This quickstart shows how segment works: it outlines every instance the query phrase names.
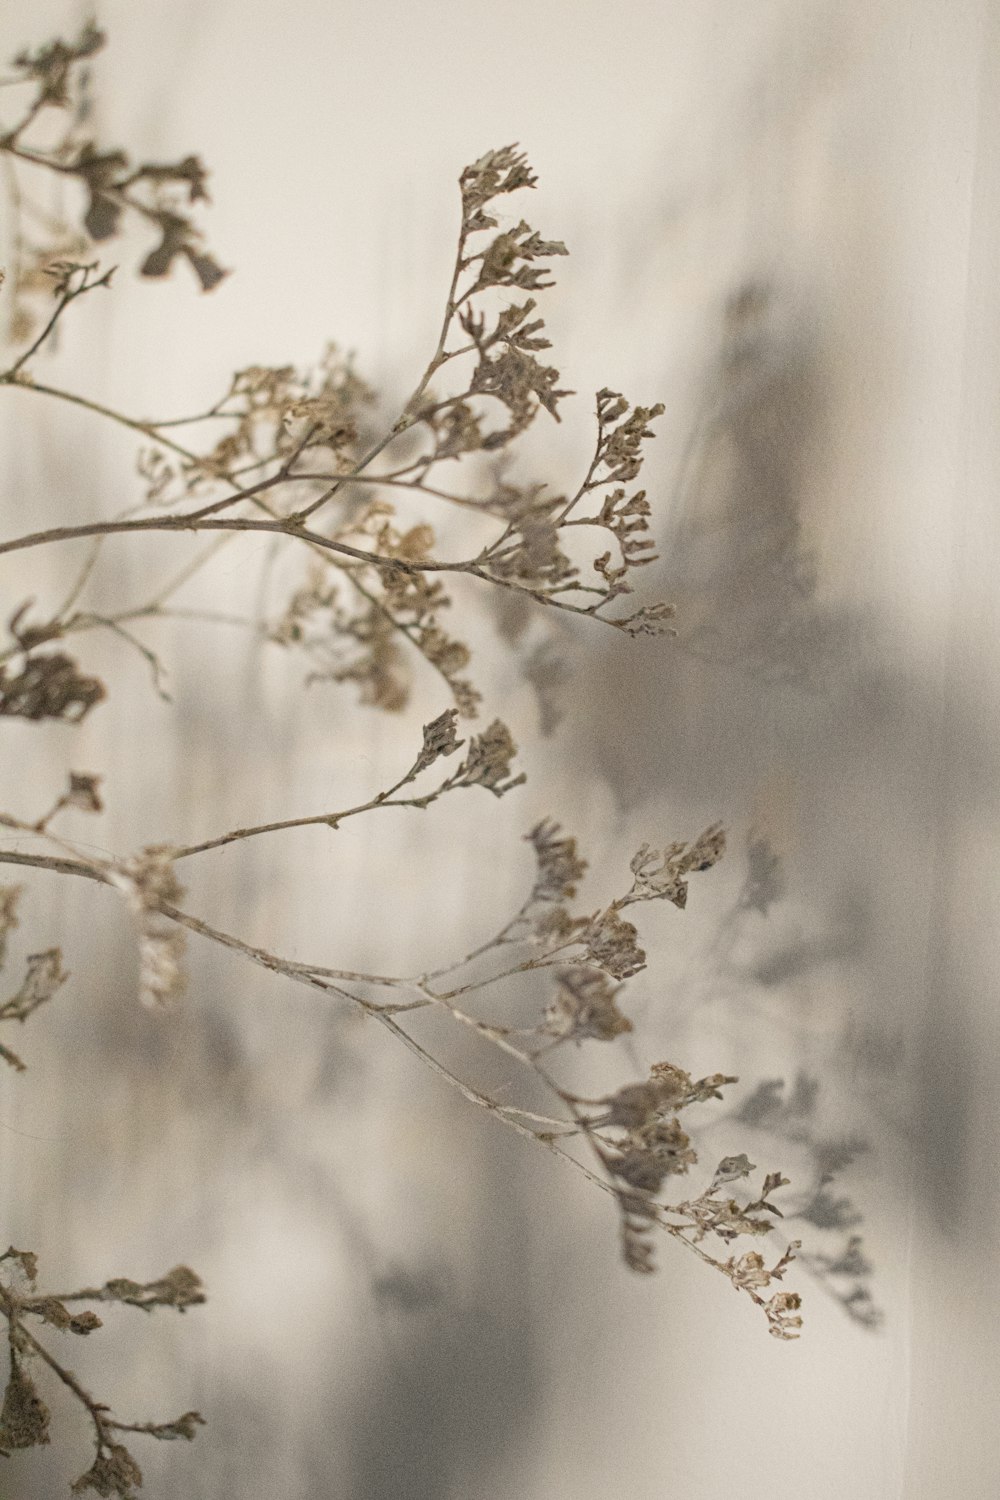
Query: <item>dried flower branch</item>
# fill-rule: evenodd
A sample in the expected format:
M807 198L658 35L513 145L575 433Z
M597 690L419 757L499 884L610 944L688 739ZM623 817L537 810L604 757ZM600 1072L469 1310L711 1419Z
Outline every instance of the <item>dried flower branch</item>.
M61 949L54 948L28 956L26 961L26 973L20 988L8 999L0 1003L0 1022L17 1021L23 1024L38 1008L52 997L69 976L63 971ZM0 886L0 970L5 966L8 935L19 925L17 910L22 888L18 886ZM0 1044L0 1057L17 1072L25 1072L26 1066L18 1054L5 1045Z
M723 1160L703 1194L679 1203L663 1203L655 1196L668 1176L686 1173L698 1158L675 1116L684 1108L716 1097L733 1079L718 1074L696 1081L670 1062L655 1065L646 1083L627 1085L598 1102L599 1114L586 1114L584 1101L558 1083L540 1057L562 1041L612 1040L631 1027L607 981L623 968L636 973L645 960L633 926L616 917L618 907L650 896L628 892L595 917L572 915L566 907L585 868L573 840L560 838L554 824L542 824L531 835L539 869L527 902L492 941L439 971L410 979L338 970L290 961L241 941L176 908L172 863L186 851L149 849L136 861L72 860L0 850L0 861L81 874L119 888L131 879L144 921L163 919L221 943L272 971L360 1006L466 1097L511 1127L562 1155L592 1180L601 1181L559 1143L566 1135L581 1134L593 1153L620 1208L624 1257L631 1268L645 1272L654 1268L649 1233L658 1226L726 1275L766 1311L771 1332L782 1337L796 1336L793 1303L766 1302L746 1276L746 1260L724 1262L705 1251L700 1242L710 1233L726 1243L740 1234L768 1234L779 1211L768 1196L787 1179L769 1174L757 1199L744 1205L716 1189L753 1171L746 1156ZM440 1008L538 1078L569 1113L561 1118L499 1103L463 1082L431 1056L400 1026L398 1015L431 1005ZM514 1043L510 1026L469 1015L457 1002L503 978L552 967L557 991L538 1027L526 1033L527 1045ZM504 787L508 779L508 739L501 726L476 740L448 784ZM709 867L722 853L721 833L715 826L689 845L670 845L663 863L685 872ZM454 709L424 728L424 745L414 765L424 770L458 750ZM436 982L491 953L525 942L534 952L492 974L444 989ZM359 986L412 993L410 1000L371 1001ZM657 893L683 906L672 881ZM795 1251L791 1245L777 1264L782 1273Z
M532 299L486 314L480 298L506 288L541 290L551 284L539 262L567 253L561 242L544 240L523 221L477 250L472 242L498 224L486 209L496 198L534 185L536 179L515 147L487 153L463 173L459 245L438 346L400 419L358 457L359 412L374 399L371 391L332 345L317 371L301 376L292 367L254 367L237 373L227 394L206 412L183 422L224 421L233 426L204 454L188 448L167 431L179 422L141 422L35 380L26 367L71 299L86 290L90 267L73 266L84 281L68 285L51 323L1 378L0 382L80 404L145 435L152 443L139 460L150 504L172 506L223 485L223 494L184 514L116 520L53 529L0 543L3 552L77 538L151 530L272 530L306 545L364 601L359 611L342 604L336 585L314 571L270 636L282 644L304 643L321 664L315 677L360 683L363 701L395 711L409 696L397 637L414 646L447 681L460 712L472 716L480 695L464 674L469 648L442 630L439 614L452 603L439 575L461 572L561 610L602 620L631 634L664 630L673 610L657 603L618 618L603 611L632 588L629 570L652 558L645 496L616 489L593 516L569 515L580 497L637 474L649 422L663 407L634 409L608 390L598 393L598 446L584 481L573 500L550 496L543 484L525 490L501 484L482 497L453 495L427 483L432 469L444 460L491 454L525 431L541 408L558 418L557 370L539 365L534 354L548 346ZM434 534L425 524L398 531L391 506L380 499L321 533L305 526L308 517L361 484L401 489L464 505L501 528L475 557L455 562L433 557ZM620 560L612 565L610 550L594 561L600 583L584 583L562 547L561 531L572 524L609 530ZM416 432L431 436L431 450L386 473L369 468L398 437ZM430 383L445 365L475 353L465 391L442 398L431 396ZM506 427L483 428L482 401L499 402L509 414ZM248 502L267 517L217 514ZM465 342L448 344L454 326L460 326ZM323 631L307 628L322 615ZM376 542L360 548L352 537Z
M101 1287L67 1293L37 1293L37 1255L10 1247L0 1257L0 1312L6 1320L10 1367L0 1418L0 1453L8 1457L13 1451L48 1444L51 1412L38 1389L34 1371L39 1364L47 1368L86 1410L93 1426L96 1453L92 1465L70 1485L74 1494L91 1490L104 1497L116 1495L125 1500L134 1500L143 1478L141 1469L118 1435L127 1431L166 1440L181 1438L192 1440L204 1419L194 1410L165 1423L128 1423L116 1418L109 1407L90 1395L75 1376L39 1337L31 1325L35 1321L61 1332L85 1337L102 1326L101 1319L90 1308L75 1314L68 1305L77 1302L116 1302L150 1311L155 1307L172 1307L181 1312L205 1301L200 1279L186 1267L180 1265L153 1283L142 1284L120 1278Z
M499 797L521 784L513 735L499 718L463 741L458 719L476 717L482 700L466 642L443 623L454 609L452 577L469 577L513 601L599 621L630 636L668 632L672 607L659 601L618 613L639 568L656 556L646 491L632 488L663 405L641 406L606 388L597 392L595 449L575 493L558 495L547 482L509 483L498 463L543 412L558 422L564 390L536 304L566 246L543 237L522 218L501 226L499 203L537 181L516 145L487 152L461 173L458 247L435 350L399 415L381 419L374 391L332 343L313 370L253 365L239 371L205 412L146 421L36 378L74 303L112 280L89 253L135 216L157 231L139 274L159 277L184 258L207 291L225 274L204 249L190 210L207 196L200 159L133 166L124 150L97 148L72 110L82 66L105 45L102 32L88 25L74 43L56 41L14 59L15 80L27 95L21 117L0 135L14 217L11 331L18 350L0 374L0 388L77 407L138 437L142 505L117 515L0 540L0 555L92 538L64 600L39 618L30 599L14 611L0 658L0 717L79 724L108 691L55 643L93 629L109 631L143 654L163 698L161 658L130 627L174 615L251 626L262 641L306 655L312 681L355 684L362 702L395 713L409 702L413 652L445 683L452 705L428 720L410 765L393 784L350 808L235 828L190 845L154 844L127 855L99 854L62 833L68 811L102 813L101 776L74 770L41 818L0 813L0 827L42 843L0 849L0 862L89 880L118 892L136 920L141 1002L160 1011L181 997L189 933L371 1018L468 1102L554 1155L615 1201L625 1263L642 1274L653 1269L653 1231L661 1231L721 1273L762 1310L774 1337L798 1336L798 1294L776 1290L799 1245L791 1240L769 1266L758 1250L731 1253L734 1239L770 1235L783 1213L771 1199L788 1181L775 1171L747 1190L754 1167L745 1154L723 1158L702 1192L675 1202L669 1188L698 1164L698 1150L678 1117L738 1080L717 1073L698 1080L668 1061L596 1100L579 1096L552 1071L586 1041L611 1045L633 1030L623 991L647 960L627 908L658 899L684 909L690 875L711 869L726 845L719 824L689 843L643 844L631 861L631 886L596 912L574 905L587 867L574 841L547 819L529 833L537 868L524 904L486 943L436 970L416 975L372 974L290 960L184 910L179 862L232 843L313 824L336 830L345 820L392 806L424 810L451 791L480 787ZM0 1451L45 1444L52 1416L34 1381L42 1365L84 1405L94 1426L96 1458L72 1489L133 1498L143 1477L121 1434L192 1439L202 1418L193 1411L165 1423L122 1423L90 1396L38 1337L38 1325L82 1337L101 1325L79 1302L184 1309L203 1300L200 1280L183 1266L146 1285L121 1278L70 1294L38 1294L35 1256L11 1249L0 1260L0 1309L7 1319L11 1367L0 1422ZM243 533L267 534L307 567L277 613L259 621L176 608L169 601ZM136 533L211 533L211 539L130 608L84 608L106 539ZM408 1013L433 1010L493 1050L526 1089L522 1103L499 1099L453 1072L406 1027ZM0 1020L23 1022L66 982L59 948L30 955L23 984L0 1008ZM34 215L20 176L45 171L75 183L86 195L80 230ZM533 1024L516 1026L481 1006L505 981L538 982L548 982ZM464 510L475 529L471 555L449 559L446 534L396 505ZM27 144L35 119L48 109L69 111L66 133L46 151ZM0 962L16 920L18 887L0 887ZM3 1046L0 1056L19 1073L23 1062ZM440 466L464 479L442 488ZM34 317L34 302L44 290L48 312ZM597 531L596 557L582 545ZM829 1278L848 1274L831 1260Z
M30 955L27 960L27 972L20 988L12 997L0 1004L0 1022L15 1020L23 1023L40 1006L52 997L69 976L62 968L62 955L59 948L54 948L41 953ZM25 1065L18 1055L0 1043L0 1056L17 1071L25 1071Z
M106 689L99 680L82 674L73 659L61 653L36 653L26 655L21 670L13 674L0 666L0 716L25 718L31 720L50 718L61 719L69 723L79 723L106 695Z

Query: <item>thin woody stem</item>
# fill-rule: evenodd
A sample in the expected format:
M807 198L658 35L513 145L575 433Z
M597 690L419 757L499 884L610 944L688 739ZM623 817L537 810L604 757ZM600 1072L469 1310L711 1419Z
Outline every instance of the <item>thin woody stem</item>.
M71 526L49 528L0 543L0 555L7 554L57 542L104 535L150 532L249 531L285 535L323 549L378 568L412 573L444 571L459 572L468 570L462 563L428 562L418 563L401 560L366 551L327 537L287 520L206 516L200 517L196 514L122 520L108 520Z
M405 799L392 801L393 794L414 779L416 769L412 768L390 788L365 802L337 812L303 817L250 826L234 830L210 840L180 848L172 857L176 861L242 840L268 833L300 827L324 825L336 830L340 822L352 817L387 806L414 806L424 804L424 799Z
M400 416L386 435L370 448L349 474L339 478L333 486L299 513L301 519L305 519L335 496L343 485L359 476L394 440L412 427L416 420L413 412L434 375L446 359L445 346L456 308L455 291L464 266L463 254L467 233L463 222L439 337L434 353L417 386L405 404Z
M76 286L69 281L60 294L55 308L40 332L31 344L11 366L0 375L0 383L15 383L21 370L47 340L70 305L78 298L99 287L108 287L114 268L110 269L94 282L88 279L89 273L96 269L96 262L91 265L79 268L83 273Z

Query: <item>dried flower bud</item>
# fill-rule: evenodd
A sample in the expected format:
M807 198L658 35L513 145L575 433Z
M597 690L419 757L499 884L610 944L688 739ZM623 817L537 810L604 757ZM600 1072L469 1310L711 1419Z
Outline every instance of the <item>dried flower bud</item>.
M183 889L176 877L172 861L175 850L168 846L150 846L111 874L110 879L124 894L139 923L140 983L140 999L147 1008L161 1009L167 1007L181 995L186 984L182 964L186 944L184 933L174 926L160 909L163 904L175 904L183 894Z
M78 1494L91 1489L102 1497L120 1496L122 1500L133 1500L135 1490L142 1487L143 1477L141 1469L125 1445L108 1442L102 1448L90 1469L76 1479L71 1486L71 1493Z
M0 1414L0 1450L18 1450L46 1444L50 1441L48 1431L51 1413L38 1393L33 1381L24 1368L21 1359L12 1352L11 1369Z
M423 747L413 767L413 775L417 774L428 768L440 758L449 756L458 750L462 744L457 735L457 723L458 713L456 709L449 709L423 728Z
M99 813L104 810L98 788L103 777L94 774L70 772L68 791L65 795L65 805L74 807L84 811Z
M568 968L558 972L556 992L546 1011L544 1030L545 1034L564 1040L581 1041L588 1038L611 1041L621 1034L632 1030L632 1022L619 1011L615 1003L618 987L612 986L603 972L581 968Z
M621 980L629 977L645 968L646 954L637 942L638 933L634 925L622 919L614 904L589 923L584 934L587 958L614 978Z
M564 901L576 895L577 883L586 872L587 863L578 857L576 840L571 837L559 838L560 828L554 821L542 820L525 838L533 844L538 869L530 900L534 902Z
M525 781L525 775L511 776L511 763L518 750L509 730L501 721L496 720L480 734L472 737L466 758L448 784L456 786L482 785L499 797Z
M10 932L19 925L17 915L17 906L24 887L17 885L0 885L0 967L2 967L6 957L6 946Z
M795 1316L801 1306L801 1296L793 1292L781 1292L776 1294L766 1303L764 1308L769 1324L769 1332L775 1337L785 1340L797 1338L803 1321L801 1316Z
M78 724L94 706L106 697L106 689L99 680L80 674L75 660L61 653L42 653L27 657L19 673L12 674L0 666L0 715L21 717L36 721L45 718L56 718Z

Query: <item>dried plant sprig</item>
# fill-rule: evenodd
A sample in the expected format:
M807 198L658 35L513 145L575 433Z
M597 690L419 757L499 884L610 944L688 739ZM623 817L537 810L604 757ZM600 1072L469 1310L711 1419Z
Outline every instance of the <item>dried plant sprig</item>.
M612 985L605 974L597 970L568 968L556 972L556 989L545 1013L543 1032L557 1041L573 1040L578 1042L590 1038L609 1041L633 1029L631 1020L617 1008L616 999L621 987Z
M35 1322L64 1333L86 1337L103 1325L93 1310L71 1311L72 1302L115 1302L149 1311L156 1307L170 1307L180 1312L206 1301L200 1278L186 1266L178 1266L154 1282L144 1284L120 1278L97 1288L87 1288L69 1293L39 1293L37 1289L38 1256L11 1246L0 1257L0 1312L6 1320L10 1367L0 1418L0 1453L7 1457L14 1451L49 1444L52 1413L36 1385L35 1370L40 1364L55 1376L87 1412L94 1430L95 1456L92 1464L71 1485L72 1493L95 1492L100 1496L134 1500L143 1479L141 1468L118 1435L128 1432L165 1440L194 1438L204 1419L198 1411L188 1411L171 1421L138 1423L119 1420L108 1405L95 1399L31 1326Z
M0 1023L15 1020L23 1024L36 1009L51 998L70 976L62 968L62 952L58 947L27 956L25 979L15 994L0 1004ZM23 1072L26 1066L20 1056L4 1045L0 1043L0 1057L16 1071Z
M142 1003L151 1009L168 1008L182 995L186 983L183 965L185 938L163 916L184 893L174 871L175 852L169 845L148 846L130 858L116 859L88 854L78 861L87 873L120 891L137 921L140 976L139 992ZM84 855L79 846L51 832L49 825L57 812L67 805L75 805L91 812L101 810L95 777L71 773L69 789L43 818L30 822L5 813L0 814L0 825L15 832L39 835L70 856ZM44 1001L67 976L61 974L58 949L36 958L49 961L28 976L34 989L51 985L49 992L40 994ZM52 868L74 868L74 862L59 858L42 862ZM30 863L10 850L5 857L10 862Z
M431 791L406 797L396 795L440 759L455 753L465 742L457 738L457 710L449 709L423 728L423 745L416 759L399 780L367 801L345 809L236 829L202 843L170 849L170 861L176 861L239 841L293 828L322 825L335 830L346 820L378 809L408 807L424 810L449 791L481 785L499 797L523 783L525 774L511 775L512 762L516 754L516 746L506 726L497 719L481 734L472 736L467 754L456 771L444 779Z
M251 961L321 993L348 1001L385 1027L438 1076L511 1129L551 1150L613 1196L619 1209L624 1259L632 1269L646 1273L654 1268L651 1233L659 1228L724 1275L764 1310L771 1333L780 1338L796 1337L799 1325L797 1293L779 1293L766 1300L760 1293L761 1276L749 1277L746 1258L723 1260L708 1253L702 1242L711 1235L726 1243L741 1235L767 1235L781 1214L769 1195L788 1181L779 1174L768 1174L757 1197L745 1205L717 1189L748 1175L754 1169L746 1156L725 1158L700 1196L675 1203L663 1202L656 1193L670 1176L686 1173L698 1158L675 1116L688 1106L721 1097L720 1089L738 1080L719 1074L696 1080L672 1062L655 1064L646 1083L626 1085L606 1098L587 1101L560 1084L540 1057L561 1039L585 1040L582 1027L551 1036L551 1009L538 1027L526 1032L527 1045L515 1041L515 1028L471 1015L458 1001L516 974L554 967L557 985L566 981L553 941L564 922L534 927L538 914L531 900L502 931L505 935L435 974L410 979L345 971L285 959L227 934L150 893L150 903L161 916L239 953ZM498 1101L457 1077L401 1026L399 1016L430 1006L442 1010L539 1080L567 1112L562 1118ZM573 841L560 839L549 823L532 835L541 867L531 896L556 910L583 873ZM460 969L523 930L527 914L529 930L544 949L486 978L443 989L434 981ZM111 864L0 850L0 860L118 884ZM452 724L427 725L426 743L453 754ZM583 1139L595 1157L599 1174L568 1152L564 1141L575 1134ZM626 1027L594 1025L585 1036L611 1042ZM798 1246L792 1242L768 1275L772 1280L784 1272ZM372 1001L365 989L410 993L410 998ZM711 840L701 837L683 850L718 850L717 829ZM584 963L569 970L576 982L598 971Z
M44 274L50 278L52 295L55 299L55 306L35 338L22 353L3 373L3 380L15 383L32 357L53 334L60 319L74 302L97 288L109 288L116 268L112 267L101 272L98 261L83 263L66 259L50 259L44 265Z
M393 523L393 508L378 500L366 504L334 533L339 541L373 541L379 558L390 558L400 566L341 564L340 571L363 604L354 611L343 602L341 590L320 562L313 566L305 586L294 594L282 617L269 631L269 638L280 645L301 647L315 666L308 681L357 681L363 701L393 712L405 707L409 697L409 683L398 642L401 636L410 642L444 681L461 716L475 718L482 695L464 674L471 658L467 645L447 633L440 616L452 603L441 582L406 566L428 560L435 535L429 526L415 526L402 533Z
M482 497L453 495L427 483L433 467L446 459L489 453L522 433L543 406L557 418L558 373L539 364L534 355L547 346L532 298L487 315L478 302L498 288L550 286L538 262L566 253L561 242L544 240L523 221L477 250L472 242L497 223L484 209L495 198L536 182L522 153L509 146L487 154L462 174L462 218L455 267L437 348L401 418L360 456L356 452L359 412L373 398L370 390L331 346L319 375L301 377L290 367L239 371L226 395L204 414L172 423L143 423L32 379L24 355L0 381L83 405L144 434L153 444L140 462L152 503L174 506L203 489L223 485L223 494L183 514L117 520L39 533L0 544L2 552L79 537L151 530L274 531L306 545L364 602L354 611L341 602L336 585L311 579L270 634L285 645L301 641L323 660L317 676L359 682L363 700L394 711L405 703L409 689L398 641L409 641L445 679L462 714L473 715L479 694L465 675L469 648L443 631L439 615L450 603L442 575L461 572L558 609L597 619L633 635L666 629L672 607L659 603L616 617L606 607L631 590L630 570L653 558L645 495L616 489L593 516L569 515L581 496L637 474L649 422L663 407L633 409L612 391L598 393L598 444L586 478L572 501L548 494L544 484L522 488L501 484ZM382 518L367 534L377 545L359 548L351 539L359 521L350 514L321 532L306 527L308 517L360 484L402 489L463 505L500 524L500 533L474 556L455 562L433 557L433 533L424 525L396 530L389 507L378 499L366 514ZM599 527L610 533L619 561L608 551L594 561L598 582L585 583L563 546L562 529L571 526ZM167 428L210 418L234 424L206 454L178 442ZM384 473L369 467L397 438L418 432L432 435L431 450ZM465 391L438 399L429 386L445 364L475 353ZM507 427L486 429L477 408L485 399L507 408ZM303 616L326 621L319 635L304 627ZM232 513L248 501L263 517ZM450 333L457 324L466 342L450 345ZM399 544L419 537L422 545L408 553Z
M149 846L131 859L109 869L110 882L123 892L130 908L136 916L139 932L140 977L139 992L142 1003L150 1009L168 1008L182 995L186 982L183 965L186 944L184 935L163 918L163 906L176 904L185 892L174 871L175 850L168 846Z
M703 1249L701 1242L710 1233L726 1243L739 1234L768 1234L779 1212L768 1196L786 1180L770 1173L757 1199L745 1205L717 1190L754 1170L745 1156L724 1159L702 1195L677 1203L663 1203L656 1195L667 1177L685 1172L698 1158L675 1116L687 1106L720 1097L720 1088L737 1080L718 1074L696 1081L673 1063L657 1063L646 1083L627 1085L597 1103L598 1113L588 1112L586 1102L559 1084L540 1058L565 1040L612 1042L631 1027L608 980L624 969L633 974L645 960L633 926L616 915L621 906L659 896L682 908L686 901L685 875L713 866L725 845L717 824L689 844L674 843L652 861L646 845L633 862L633 888L595 916L575 915L567 907L586 868L573 839L562 837L556 824L542 823L530 834L538 870L526 903L493 940L442 970L412 979L350 972L290 961L225 934L176 907L172 872L166 885L160 878L182 851L146 851L158 873L143 892L144 915L182 925L300 983L359 1005L462 1093L517 1130L553 1148L568 1134L580 1134L593 1152L620 1210L624 1256L634 1270L652 1270L651 1229L658 1225L728 1276L732 1268ZM569 1112L564 1119L497 1102L456 1078L401 1028L399 1015L429 1006L440 1008L536 1076ZM515 1043L516 1030L495 1021L480 1021L459 1002L504 978L552 968L557 992L540 1023ZM507 783L508 737L499 725L485 734L446 781L452 785ZM0 851L0 861L54 868L120 886L130 861L81 861ZM424 727L424 742L414 764L421 772L460 750L454 709ZM526 942L529 954L486 976L445 987L438 982L489 954ZM356 985L410 993L413 998L373 1002ZM768 1314L771 1329L792 1337L791 1304L781 1303L786 1319ZM731 1281L742 1290L754 1292L742 1272ZM69 853L72 844L56 840Z
M530 834L539 869L527 901L496 938L444 969L410 980L293 962L233 937L174 906L166 889L147 888L147 911L229 948L253 962L321 993L351 1002L380 1023L453 1088L517 1132L544 1145L610 1192L618 1206L625 1263L637 1272L653 1269L651 1230L661 1229L716 1269L764 1309L774 1337L796 1337L796 1303L791 1292L764 1299L744 1260L722 1260L702 1247L707 1235L727 1244L739 1235L768 1235L780 1212L768 1196L787 1181L775 1172L767 1176L757 1199L744 1205L717 1190L754 1172L746 1156L725 1159L702 1195L674 1204L656 1196L669 1177L686 1174L698 1156L675 1116L689 1106L721 1097L721 1088L737 1081L718 1073L697 1081L674 1064L656 1064L645 1083L625 1086L602 1100L586 1101L558 1083L541 1057L566 1041L600 1040L610 1044L629 1027L607 980L625 965L631 973L646 960L630 922L617 922L627 933L621 945L595 943L595 923L603 936L617 931L606 915L629 900L649 900L649 892L630 891L597 916L575 916L566 907L585 869L573 839L561 837L557 825L542 823ZM536 1078L568 1113L560 1118L496 1101L450 1072L400 1025L400 1015L429 1007L439 1008ZM505 979L552 968L557 995L539 1024L527 1032L467 1012L460 1001ZM720 829L715 824L690 844L669 844L656 870L686 873L712 866L724 848ZM0 860L78 874L118 886L126 861L84 861L0 850ZM448 780L461 785L507 781L504 735L499 735L501 762L486 747L468 756ZM454 709L424 727L424 743L416 761L426 769L459 750ZM441 987L440 980L514 944L528 944L528 954L485 977ZM601 1170L598 1176L565 1149L566 1136L582 1136ZM663 879L656 894L685 906L675 880ZM410 995L376 1002L365 994L373 989ZM768 1277L783 1272L796 1250L792 1245ZM165 860L179 852L163 850Z
M13 673L0 666L0 716L38 720L46 718L60 719L67 723L78 724L99 703L106 697L106 688L102 682L81 672L76 662L64 653L34 652L26 656L19 671Z
M19 988L12 996L0 1003L0 1023L7 1021L25 1022L39 1007L50 999L70 976L62 968L62 953L58 947L27 956L25 976ZM0 970L5 966L8 934L20 924L17 911L23 887L0 885ZM0 1044L0 1058L17 1072L24 1072L27 1068L20 1056L4 1044Z
M19 926L18 907L23 890L22 886L0 885L0 969L6 961L7 945L10 933Z
M558 824L544 820L527 836L535 851L537 870L535 881L525 903L511 921L473 955L479 957L512 944L529 943L538 949L531 967L577 966L620 981L639 973L645 967L646 955L638 943L637 927L620 916L622 910L639 901L664 898L682 909L687 901L686 875L708 869L722 857L726 840L720 825L713 825L690 844L672 844L659 856L644 844L632 861L633 886L602 909L590 914L574 913L569 905L587 863L579 858L575 839L562 837Z
M767 1196L788 1181L777 1172L766 1175L759 1198L749 1204L713 1196L720 1185L749 1176L754 1168L745 1155L722 1160L708 1187L695 1199L665 1204L656 1197L666 1179L685 1174L699 1159L676 1116L686 1105L721 1096L720 1088L738 1080L717 1074L696 1083L673 1063L655 1064L647 1083L626 1086L609 1099L591 1102L611 1106L602 1116L587 1115L580 1106L586 1102L565 1091L560 1091L607 1177L607 1187L618 1203L623 1259L632 1270L647 1275L655 1269L652 1234L661 1228L726 1277L737 1291L745 1292L765 1314L770 1334L785 1341L799 1336L801 1299L797 1293L779 1292L766 1299L761 1290L782 1277L795 1258L801 1242L791 1240L770 1269L756 1251L724 1260L706 1251L702 1242L709 1233L727 1242L742 1235L762 1236L772 1232L774 1218L782 1214Z

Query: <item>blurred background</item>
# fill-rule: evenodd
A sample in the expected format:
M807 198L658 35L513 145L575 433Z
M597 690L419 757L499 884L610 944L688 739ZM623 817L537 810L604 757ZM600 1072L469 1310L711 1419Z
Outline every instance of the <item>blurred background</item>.
M111 42L94 65L94 134L147 160L199 152L212 171L209 244L234 274L204 298L185 274L152 285L127 274L71 312L45 376L141 417L187 414L213 402L237 367L313 363L333 338L393 411L432 353L453 261L459 171L489 147L520 141L540 183L513 211L571 249L544 310L563 382L580 394L530 439L535 472L565 487L589 460L596 388L667 405L645 472L662 559L641 581L677 603L678 639L637 641L500 610L479 589L459 590L486 705L509 722L530 780L502 802L483 797L230 847L194 862L188 906L249 941L310 961L409 974L469 950L518 908L532 875L522 835L546 814L575 834L591 863L587 909L616 893L634 850L726 823L729 855L693 885L687 911L650 907L641 926L650 968L629 986L633 1077L658 1059L740 1076L725 1104L702 1109L696 1142L708 1163L733 1150L791 1178L806 1325L800 1342L783 1345L727 1283L664 1241L655 1279L629 1276L605 1197L450 1093L379 1029L194 938L186 1004L168 1019L138 1008L133 933L105 891L31 871L7 981L25 954L61 942L72 981L17 1039L31 1072L0 1077L3 1236L40 1253L46 1286L153 1277L184 1260L206 1279L210 1302L186 1316L109 1315L109 1330L70 1351L80 1378L139 1422L198 1406L210 1423L194 1444L136 1445L150 1497L375 1500L660 1500L660 1496L926 1500L993 1494L1000 1478L996 1412L997 1076L997 444L1000 17L992 0L793 0L533 3L204 0L6 0L4 56L98 18ZM111 634L81 639L81 660L114 689L82 726L4 726L0 806L27 817L53 800L66 768L104 773L105 817L66 823L81 840L119 852L363 801L402 773L422 724L448 706L435 679L417 674L406 714L357 707L350 687L304 686L302 665L235 627L152 621L142 636L169 668L169 705L152 691L148 662ZM90 416L9 388L1 400L3 533L116 513L138 498L134 441ZM3 1466L0 1494L57 1495L87 1461L87 1423L57 1398L58 1441ZM268 601L269 538L240 537L189 599L236 611ZM184 541L117 539L92 582L98 599L138 599L151 567L184 562ZM2 560L0 604L58 601L81 555L52 547ZM487 1082L489 1060L440 1036L454 1065ZM828 1275L855 1235L864 1263Z

